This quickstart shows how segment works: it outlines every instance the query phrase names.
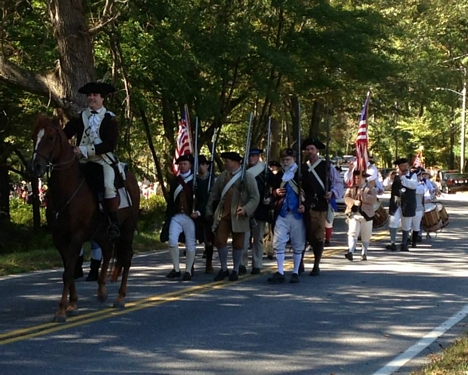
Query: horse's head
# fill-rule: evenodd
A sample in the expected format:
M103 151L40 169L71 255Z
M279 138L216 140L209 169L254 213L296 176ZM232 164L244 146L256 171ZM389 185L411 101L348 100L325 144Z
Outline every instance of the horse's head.
M61 146L65 136L63 133L57 120L53 120L41 114L37 117L37 122L33 134L34 149L31 167L33 171L38 177L42 177L48 169L52 167L59 162L63 147Z

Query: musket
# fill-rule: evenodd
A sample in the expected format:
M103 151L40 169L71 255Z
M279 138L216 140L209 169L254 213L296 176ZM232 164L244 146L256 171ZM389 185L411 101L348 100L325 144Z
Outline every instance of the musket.
M302 206L302 170L301 172L302 166L302 161L301 138L301 125L300 127L301 120L300 122L301 114L301 109L299 100L298 99L297 128L298 133L297 136L297 163L298 167L297 172L298 197L298 206Z
M209 176L207 192L210 193L214 175L214 168L215 154L217 139L218 134L218 130L216 128L213 133L212 139L211 154L211 159L209 170Z
M329 177L330 171L329 172L330 167L330 156L329 152L330 134L330 122L329 107L327 103L326 114L326 164L325 185L325 195L328 192L330 183L330 175Z
M268 120L267 134L266 149L266 156L264 172L264 197L266 198L268 197L269 189L269 183L268 179L269 175L269 171L270 151L271 131L271 115Z
M198 122L198 117L196 117L195 122L195 129L194 148L193 155L194 159L193 170L194 168L193 175L193 182L192 186L193 200L192 213L196 212L196 193L197 185L198 163L198 127L199 129Z
M247 169L248 163L248 159L250 150L251 136L251 131L253 119L253 113L250 113L250 115L248 129L246 141L245 151L243 160L243 164L241 172L241 192L245 187L245 177Z

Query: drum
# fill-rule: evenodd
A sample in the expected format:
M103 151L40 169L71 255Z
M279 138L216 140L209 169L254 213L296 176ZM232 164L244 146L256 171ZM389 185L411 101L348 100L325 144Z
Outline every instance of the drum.
M385 225L388 221L389 217L387 212L383 206L382 205L380 201L377 201L374 205L374 209L373 228L379 228Z
M449 222L449 216L444 206L441 202L437 202L436 205L439 216L442 222L442 228L446 226Z
M439 212L436 205L432 203L430 203L425 205L425 211L422 219L422 223L423 229L427 232L434 232L441 228L441 223L442 223L440 219Z

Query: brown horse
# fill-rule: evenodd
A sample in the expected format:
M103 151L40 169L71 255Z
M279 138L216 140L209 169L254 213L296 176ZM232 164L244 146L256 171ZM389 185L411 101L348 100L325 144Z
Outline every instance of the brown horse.
M76 315L78 298L74 278L74 271L80 252L83 243L92 240L98 243L102 249L103 259L102 269L99 275L97 297L99 301L103 302L107 299L106 282L108 266L113 254L115 258L111 281L116 281L122 273L122 279L117 298L114 302L114 307L124 307L127 288L127 281L133 253L132 245L138 217L140 196L138 184L132 172L127 172L124 183L131 203L130 207L119 209L119 223L121 235L118 239L111 242L107 234L107 230L109 223L106 215L100 211L97 197L85 179L79 161L60 126L57 121L39 114L33 134L33 140L35 145L32 163L32 169L37 176L42 177L48 170L50 174L48 185L48 202L46 214L48 223L52 231L53 241L61 256L64 266L62 295L58 310L55 314L54 321L65 322L67 315Z

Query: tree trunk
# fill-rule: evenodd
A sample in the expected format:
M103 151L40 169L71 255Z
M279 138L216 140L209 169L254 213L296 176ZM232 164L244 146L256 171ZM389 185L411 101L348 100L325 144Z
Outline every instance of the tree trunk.
M10 184L8 169L5 164L0 164L0 223L10 222L10 208L9 204Z

